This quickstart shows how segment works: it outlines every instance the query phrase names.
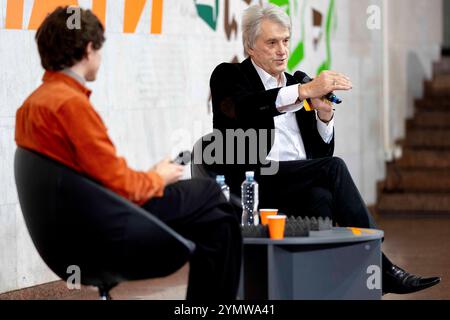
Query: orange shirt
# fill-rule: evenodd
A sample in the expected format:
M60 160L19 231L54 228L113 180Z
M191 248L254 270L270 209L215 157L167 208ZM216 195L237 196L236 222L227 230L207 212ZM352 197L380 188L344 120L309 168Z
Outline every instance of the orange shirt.
M92 178L122 196L140 205L153 197L162 197L164 188L164 181L155 171L141 172L133 170L127 166L125 159L117 156L115 148L107 133L107 129L102 120L89 101L91 91L73 78L63 73L47 71L44 75L42 85L32 93L18 110L16 116L15 138L17 145L38 152L56 160Z

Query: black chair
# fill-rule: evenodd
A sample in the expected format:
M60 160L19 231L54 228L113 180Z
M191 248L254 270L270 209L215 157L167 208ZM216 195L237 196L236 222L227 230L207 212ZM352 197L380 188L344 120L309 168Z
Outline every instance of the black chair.
M212 141L213 137L213 133L210 133L197 140L193 147L191 165L191 176L194 178L208 178L215 179L219 173L215 172L211 167L204 163L203 155L203 151L208 144ZM230 193L230 202L237 211L240 212L242 211L241 199L240 195Z
M39 154L19 147L15 153L14 171L20 205L32 240L40 255L51 270L64 280L69 279L68 267L75 265L81 269L81 284L98 286L101 299L110 299L109 291L120 282L166 276L178 270L189 258L195 249L195 244L184 238L147 211L73 170L59 163ZM128 230L133 225L133 231Z

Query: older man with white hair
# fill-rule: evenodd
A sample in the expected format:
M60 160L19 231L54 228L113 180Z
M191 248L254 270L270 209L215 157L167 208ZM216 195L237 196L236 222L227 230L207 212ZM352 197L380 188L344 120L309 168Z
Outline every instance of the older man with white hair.
M274 207L290 215L328 216L341 226L375 228L375 224L343 160L334 156L334 117L332 105L322 99L328 93L338 90L351 90L352 84L348 76L332 71L323 71L311 82L304 84L286 72L290 44L291 21L284 11L273 5L260 6L255 5L248 8L243 14L243 45L248 58L239 64L223 63L216 67L210 79L213 108L213 127L222 132L228 146L224 151L228 162L224 164L213 164L211 169L226 176L232 192L239 194L245 170L254 170L260 186L260 207ZM439 283L439 277L425 278L411 275L389 261L383 253L383 293L408 293L424 289ZM243 149L233 148L235 136L227 134L231 129L242 132L257 131L258 155L264 154L256 160L251 154L240 157L239 152L249 152L253 146L248 145ZM273 174L265 175L263 169L269 165L279 169ZM237 154L245 163L228 163ZM313 111L307 112L304 106L305 100L309 100Z

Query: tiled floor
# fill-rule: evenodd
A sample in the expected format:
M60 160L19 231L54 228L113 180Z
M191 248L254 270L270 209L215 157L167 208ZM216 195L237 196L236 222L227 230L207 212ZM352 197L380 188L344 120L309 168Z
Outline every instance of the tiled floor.
M410 272L426 276L437 275L442 276L442 282L434 287L414 294L404 295L385 295L383 299L450 299L450 217L428 218L419 218L403 217L397 218L377 217L379 228L385 230L385 240L383 246L384 251L392 261ZM186 265L176 273L166 278L151 280L122 283L110 292L114 299L185 299L187 276L190 266ZM37 295L20 293L12 293L0 295L0 299L21 299L25 298L62 299L97 299L97 293L93 288L85 287L80 290L69 291L64 289L64 283L60 282L53 285L59 289L54 290L55 294L49 293Z
M389 218L377 219L380 229L383 229L385 233L385 240L383 245L383 249L387 256L395 263L409 272L424 276L441 276L442 279L439 285L417 293L405 295L386 295L383 299L441 299L450 300L450 217L425 218Z

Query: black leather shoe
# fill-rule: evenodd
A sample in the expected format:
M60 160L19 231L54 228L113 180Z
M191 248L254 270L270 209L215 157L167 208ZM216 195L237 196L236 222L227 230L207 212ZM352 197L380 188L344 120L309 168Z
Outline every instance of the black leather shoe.
M441 279L440 277L435 277L423 278L419 276L413 275L405 271L396 265L392 265L385 270L384 269L382 283L383 281L383 289L382 287L383 294L389 293L404 294L410 293L422 290L430 287L435 285L439 283Z

